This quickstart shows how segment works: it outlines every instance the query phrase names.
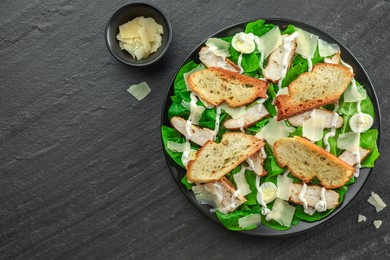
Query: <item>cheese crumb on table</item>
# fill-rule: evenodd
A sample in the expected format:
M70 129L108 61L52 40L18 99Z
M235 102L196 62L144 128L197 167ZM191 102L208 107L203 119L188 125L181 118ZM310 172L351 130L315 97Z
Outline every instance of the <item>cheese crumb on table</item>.
M367 220L367 218L366 217L362 215L358 215L358 222L362 222Z
M373 192L371 192L371 196L370 197L367 201L376 208L376 211L379 212L385 208L386 206L386 205L383 201L379 196L379 195Z
M378 229L379 229L382 224L382 221L380 220L374 220L373 224L377 230Z

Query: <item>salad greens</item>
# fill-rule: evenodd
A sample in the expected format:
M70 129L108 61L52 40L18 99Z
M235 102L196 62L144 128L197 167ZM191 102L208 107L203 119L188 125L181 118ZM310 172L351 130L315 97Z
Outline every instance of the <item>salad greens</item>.
M247 230L256 228L256 225L243 228L239 226L238 219L253 214L261 214L262 206L257 202L256 174L252 171L245 167L245 179L251 192L244 197L248 200L231 213L215 212L218 219L229 230ZM174 81L174 95L170 97L172 102L168 112L168 119L177 116L188 119L190 112L187 103L191 101L190 96L191 92L187 89L185 75L202 65L190 60L179 70ZM342 127L337 129L334 137L329 137L330 153L338 157L344 151L337 147L337 139L340 134L350 132L349 120L357 113L356 102L344 102L344 93L340 99L337 112L342 116L344 123ZM370 129L360 134L360 147L370 149L370 153L360 165L366 168L372 168L379 155L377 145L378 129ZM269 182L277 184L277 177L285 172L286 168L280 167L269 144L265 144L264 148L267 156L264 161L263 166L268 174L260 179L260 183ZM168 126L162 126L161 130L164 147L168 155L181 167L185 168L181 159L183 153L171 151L168 147L168 142L185 143L186 139L176 130ZM260 59L260 54L256 49L251 53L242 55L241 66L244 74L254 77L264 77L259 65ZM308 70L308 60L297 53L282 82L282 88L286 87L300 75ZM333 213L334 209L318 212L311 215L305 213L302 205L297 205L291 225L297 225L300 221L315 222ZM206 107L199 121L199 127L214 129L217 116L216 107L208 108L199 100L196 105ZM246 24L245 33L251 33L260 37L276 26L272 24L267 24L263 19ZM267 92L268 99L263 103L272 118L278 114L273 102L279 89L278 85L270 82ZM269 123L270 118L265 118L245 129L246 134L254 135ZM374 117L374 107L368 95L365 99L361 101L361 111ZM290 229L273 220L267 220L264 215L261 215L261 224L274 229L281 230ZM222 122L230 117L223 109L219 119L220 130L215 141L219 142L223 134L228 131L223 127ZM354 184L355 178L354 177L344 186L334 190L340 195L339 200L341 203L350 185ZM239 173L243 166L248 167L247 163L243 163L225 176L235 185L234 175ZM240 53L230 45L229 51L230 55L229 59L237 64ZM311 61L313 66L318 63L324 62L324 58L320 56L318 46ZM184 174L182 183L189 191L196 184L190 183ZM290 137L303 135L301 125L290 133ZM281 34L293 34L296 30L295 26L289 25ZM292 178L294 183L301 183L301 181L289 173L288 177ZM233 36L220 38L226 42L231 43ZM322 139L315 144L324 148L324 143ZM329 110L334 110L334 104L324 106ZM201 147L191 144L191 148L196 151ZM274 202L269 202L266 206L271 210ZM314 179L310 184L319 184L318 179ZM358 90L362 91L363 87L357 82ZM325 136L330 130L325 128L323 135Z

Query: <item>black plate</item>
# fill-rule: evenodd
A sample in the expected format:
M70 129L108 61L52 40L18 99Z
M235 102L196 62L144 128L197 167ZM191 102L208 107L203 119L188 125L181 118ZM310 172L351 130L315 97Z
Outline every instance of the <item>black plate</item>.
M281 30L284 30L288 24L292 24L304 30L317 35L322 39L330 43L337 43L340 47L342 59L353 67L355 75L355 79L364 86L368 94L372 101L375 111L375 115L373 128L378 129L378 146L380 138L380 112L375 91L371 82L366 72L351 52L346 49L343 45L329 35L314 27L301 22L284 19L264 19L267 23L271 23L279 26ZM302 221L296 226L292 226L289 230L281 231L270 228L260 224L256 229L246 231L238 231L246 234L258 236L277 236L297 234L314 228L334 217L351 202L362 188L369 176L372 169L362 168L360 172L360 176L353 185L351 185L345 196L344 200L333 213L318 221L310 223ZM197 208L212 219L222 225L217 218L215 214L210 212L210 207L207 205L200 205L195 198L192 191L186 189L181 181L185 174L185 170L176 164L164 150L165 157L170 170L173 177L182 191ZM169 86L163 106L162 115L162 125L171 126L168 117L168 110L171 104L170 96L174 95L173 88L174 79L180 68L186 63L192 59L199 64L198 54L199 50L205 43L207 39L194 49L192 53L187 57L176 73ZM234 25L224 29L209 37L220 37L231 36L237 33L245 30L247 22Z

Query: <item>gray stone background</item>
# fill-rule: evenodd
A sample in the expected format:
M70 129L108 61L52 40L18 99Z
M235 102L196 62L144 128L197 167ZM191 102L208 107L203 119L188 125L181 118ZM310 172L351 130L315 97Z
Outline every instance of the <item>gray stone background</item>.
M386 1L335 1L149 1L162 8L171 21L174 34L171 48L161 63L147 68L133 68L117 62L107 50L104 40L104 27L109 18L117 8L132 1L2 0L0 4L0 259L14 258L137 259L147 258L190 259L254 258L275 259L329 258L344 259L390 259L390 226L389 207L378 214L366 201L371 191L375 191L389 204L389 127L390 3ZM355 55L367 71L377 92L382 112L381 156L366 185L353 202L337 216L313 231L292 237L278 238L258 238L228 231L197 210L180 191L170 174L164 159L160 139L160 116L166 90L176 70L188 53L200 42L213 33L229 25L264 17L289 18L316 26L340 41ZM146 80L153 90L143 102L138 102L126 92L127 86ZM372 224L373 219L382 219L384 223L378 231ZM358 213L367 216L368 222L357 223Z

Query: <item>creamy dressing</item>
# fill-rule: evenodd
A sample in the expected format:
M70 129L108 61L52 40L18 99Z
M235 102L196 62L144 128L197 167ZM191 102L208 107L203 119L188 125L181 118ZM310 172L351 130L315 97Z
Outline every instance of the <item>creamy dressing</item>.
M217 106L216 109L216 118L215 127L213 133L213 141L215 141L217 134L218 136L220 122L218 121L220 121L221 107Z
M317 202L315 206L315 210L319 211L317 212L322 212L326 211L327 207L326 199L325 195L326 189L323 187L321 188L320 201Z
M302 203L304 209L306 210L308 207L307 201L304 197L306 193L307 187L306 183L304 181L302 187L300 194L299 194L298 198Z
M267 157L267 155L265 151L264 146L263 146L260 151L261 151L262 156L265 160Z
M184 166L187 168L188 163L190 159L190 155L191 151L190 143L189 141L192 135L191 129L192 125L191 119L194 112L197 106L196 104L198 100L196 94L193 92L191 92L190 97L191 98L190 105L190 115L187 121L186 120L185 130L186 134L185 135L186 140L185 144L185 148L182 155L181 159Z
M334 111L333 109L334 115L332 119L332 123L330 132L325 135L323 139L324 144L327 152L330 152L330 145L328 141L330 137L334 137L336 133L336 124L339 116L337 112L337 111L339 107L339 103L338 100L335 104Z
M352 153L355 155L355 156L357 163L355 166L355 170L354 175L356 178L359 177L360 173L361 163L360 153L359 150ZM358 120L359 122L363 120L362 118L363 116L361 110L361 100L358 100L356 106L356 107L358 114ZM341 60L341 64L348 68L353 74L353 69L350 65L346 63ZM362 127L362 124L358 124L358 130L357 132L359 133L358 138L359 139L358 142L360 145L360 135ZM354 78L353 77L351 83L352 84L352 88L355 88L356 92L357 90L356 82Z
M307 58L308 64L308 72L311 72L313 67L312 60L311 58Z
M261 47L260 41L258 35L257 37L256 35L254 40L256 44L257 50L258 50L260 54L260 57L259 66L262 71L264 69L263 65L264 61L264 53Z
M282 86L282 82L286 75L288 67L288 60L291 50L291 49L290 45L292 41L294 41L297 36L297 32L294 32L294 33L287 37L283 39L283 51L282 66L281 75L280 73L281 78L278 83L279 90Z
M270 210L268 209L266 204L264 200L264 197L262 189L260 187L260 176L256 175L256 179L255 184L258 194L257 192L257 199L258 203L262 206L262 215L268 216L267 215L269 214Z
M242 55L244 54L241 53L238 58L238 60L237 64L240 69L240 72L238 73L242 74L243 73L243 69L241 65L242 61Z
M244 128L243 128L245 124L244 119L245 118L241 117L237 119L240 126L240 128L239 128L241 132L245 133Z

